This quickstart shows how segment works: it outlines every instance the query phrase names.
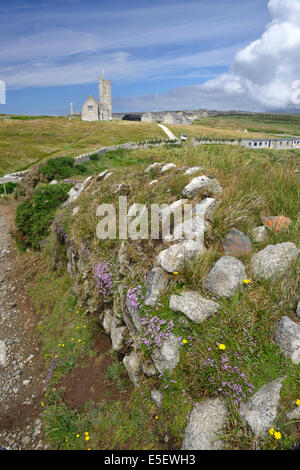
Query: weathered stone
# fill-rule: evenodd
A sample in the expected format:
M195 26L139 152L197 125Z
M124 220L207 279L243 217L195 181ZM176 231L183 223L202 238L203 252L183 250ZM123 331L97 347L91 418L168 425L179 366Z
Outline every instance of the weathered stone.
M244 279L247 277L245 267L241 261L233 257L224 256L217 261L217 262L209 273L204 280L204 287L211 292L219 296L230 297L237 292L238 288L242 284Z
M222 243L225 255L231 256L235 256L248 255L252 250L252 246L249 237L242 232L235 229L231 229L226 235L223 239Z
M138 313L138 309L135 308L131 303L128 297L128 293L127 295L126 302L126 306L129 313L130 318L132 321L135 327L138 331L141 331L142 327L140 314Z
M103 179L109 172L109 170L105 169L107 170L105 170L99 174L98 175L96 179L97 182Z
M283 230L288 228L292 221L292 220L284 216L270 216L266 217L262 217L261 219L264 226L272 230L276 233L278 233Z
M153 179L150 183L149 181L149 186L151 186L159 182L158 181L156 178L154 181Z
M83 183L77 183L73 188L72 187L68 193L69 197L69 199L62 205L64 206L69 205L67 204L73 203L77 200L79 196L87 186L87 185L90 181L92 178L92 176L90 176L83 181Z
M162 404L163 396L162 392L158 391L160 390L153 389L151 392L151 397L157 407L160 408L161 404Z
M211 179L204 175L195 178L185 187L182 194L189 198L193 198L201 192L212 194L220 194L222 191L222 187L216 179Z
M165 165L165 164L166 163L156 162L150 165L146 168L145 173L149 173L153 170L160 169Z
M156 375L157 373L157 371L151 361L151 360L148 359L146 362L141 361L140 365L142 372L148 377L152 377Z
M296 315L299 319L300 317L300 302L299 300L296 311Z
M220 308L219 304L210 300L203 298L199 293L191 291L185 291L178 295L171 295L169 304L170 308L176 312L180 312L184 314L192 321L198 324L202 323L206 319L213 314Z
M300 251L295 244L288 242L273 245L269 245L264 249L252 256L251 263L251 268L255 277L260 280L268 280L275 281L282 278L296 259L300 252Z
M191 167L186 170L184 174L187 175L191 176L199 172L199 171L203 171L205 169L202 167Z
M164 173L176 168L176 165L172 163L171 163L164 165L161 170L161 173Z
M124 196L128 196L130 194L131 188L129 184L126 184L122 182L123 183L120 183L114 192L115 194L119 194Z
M204 253L205 249L203 243L191 240L187 240L173 245L167 249L160 252L157 258L158 264L166 271L171 273L176 272L183 272L185 268L186 263L191 261L199 255Z
M103 179L104 180L108 179L109 177L113 175L113 174L114 173L110 172L106 174Z
M50 185L54 185L58 184L58 181L57 180L53 180L48 184Z
M152 358L155 368L161 373L172 370L176 367L179 362L180 358L179 347L180 349L180 341L178 337L177 338L172 332L167 339L163 343L161 347L156 349L152 354Z
M129 256L127 251L126 246L124 241L123 240L118 254L118 260L120 272L121 274L125 274L127 272L129 263Z
M189 421L186 427L183 441L182 450L220 450L223 446L222 440L218 436L222 434L222 430L228 417L228 411L224 400L220 398L208 399L193 408Z
M284 356L291 359L294 364L300 364L300 324L293 322L288 316L283 316L280 321L276 330L275 337L275 342L279 345L282 352Z
M114 317L111 323L111 333L112 349L118 352L126 352L127 348L127 343L126 338L127 340L128 332L127 327L123 326L118 326L115 317Z
M250 428L253 434L260 436L269 430L277 416L277 410L280 399L280 392L284 378L278 378L259 389L246 403L242 403L239 409L239 413L242 419Z
M155 267L149 271L146 278L146 287L145 306L155 306L156 302L158 299L160 294L164 292L167 288L168 282L168 276L162 268L158 267Z
M6 364L6 349L5 342L1 340L0 341L0 366L5 366Z
M113 314L111 310L110 309L106 309L106 310L103 317L103 327L107 335L110 335L111 331L111 327L113 319Z
M293 410L291 411L286 414L287 418L291 420L299 420L300 418L300 406L298 406Z
M252 238L254 243L261 243L265 242L268 238L268 232L265 226L261 226L254 228L251 233Z
M130 378L135 387L139 387L139 378L141 374L140 367L140 361L138 356L136 352L132 350L131 354L124 357L123 362Z

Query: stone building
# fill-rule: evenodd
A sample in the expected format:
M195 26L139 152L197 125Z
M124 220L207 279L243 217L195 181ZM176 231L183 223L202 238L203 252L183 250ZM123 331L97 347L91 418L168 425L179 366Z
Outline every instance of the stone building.
M81 119L84 121L108 121L112 119L112 112L111 89L111 81L105 80L100 75L99 80L99 103L91 94L84 103L82 107L81 114Z
M279 150L283 150L295 148L300 148L300 137L293 137L289 138L259 139L243 139L241 142L241 146L257 149L264 149L269 148Z

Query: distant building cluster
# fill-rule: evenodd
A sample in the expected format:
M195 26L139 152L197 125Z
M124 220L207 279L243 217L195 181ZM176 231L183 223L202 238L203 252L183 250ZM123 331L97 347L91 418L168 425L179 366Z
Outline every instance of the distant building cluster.
M291 138L283 138L261 139L245 139L241 141L241 146L257 149L264 149L268 148L280 150L280 149L285 150L285 149L300 148L300 139L293 137Z

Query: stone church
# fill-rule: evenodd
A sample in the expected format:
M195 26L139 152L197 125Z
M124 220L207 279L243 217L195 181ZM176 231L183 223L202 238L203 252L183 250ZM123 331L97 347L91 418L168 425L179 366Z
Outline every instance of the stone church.
M81 119L84 121L108 121L112 119L112 113L111 90L111 81L105 80L101 75L99 78L99 103L91 94L84 103L82 107L81 114Z

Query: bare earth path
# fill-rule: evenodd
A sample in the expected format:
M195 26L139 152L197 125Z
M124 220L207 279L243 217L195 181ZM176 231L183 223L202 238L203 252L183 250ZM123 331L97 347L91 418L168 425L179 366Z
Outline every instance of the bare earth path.
M2 199L0 203L0 446L9 449L42 449L49 448L43 441L39 416L41 409L41 402L45 381L45 374L43 361L40 355L40 347L36 327L39 320L30 305L26 292L24 277L26 266L22 266L19 258L17 258L15 245L9 233L12 228L15 209L15 205L13 201L6 202Z

